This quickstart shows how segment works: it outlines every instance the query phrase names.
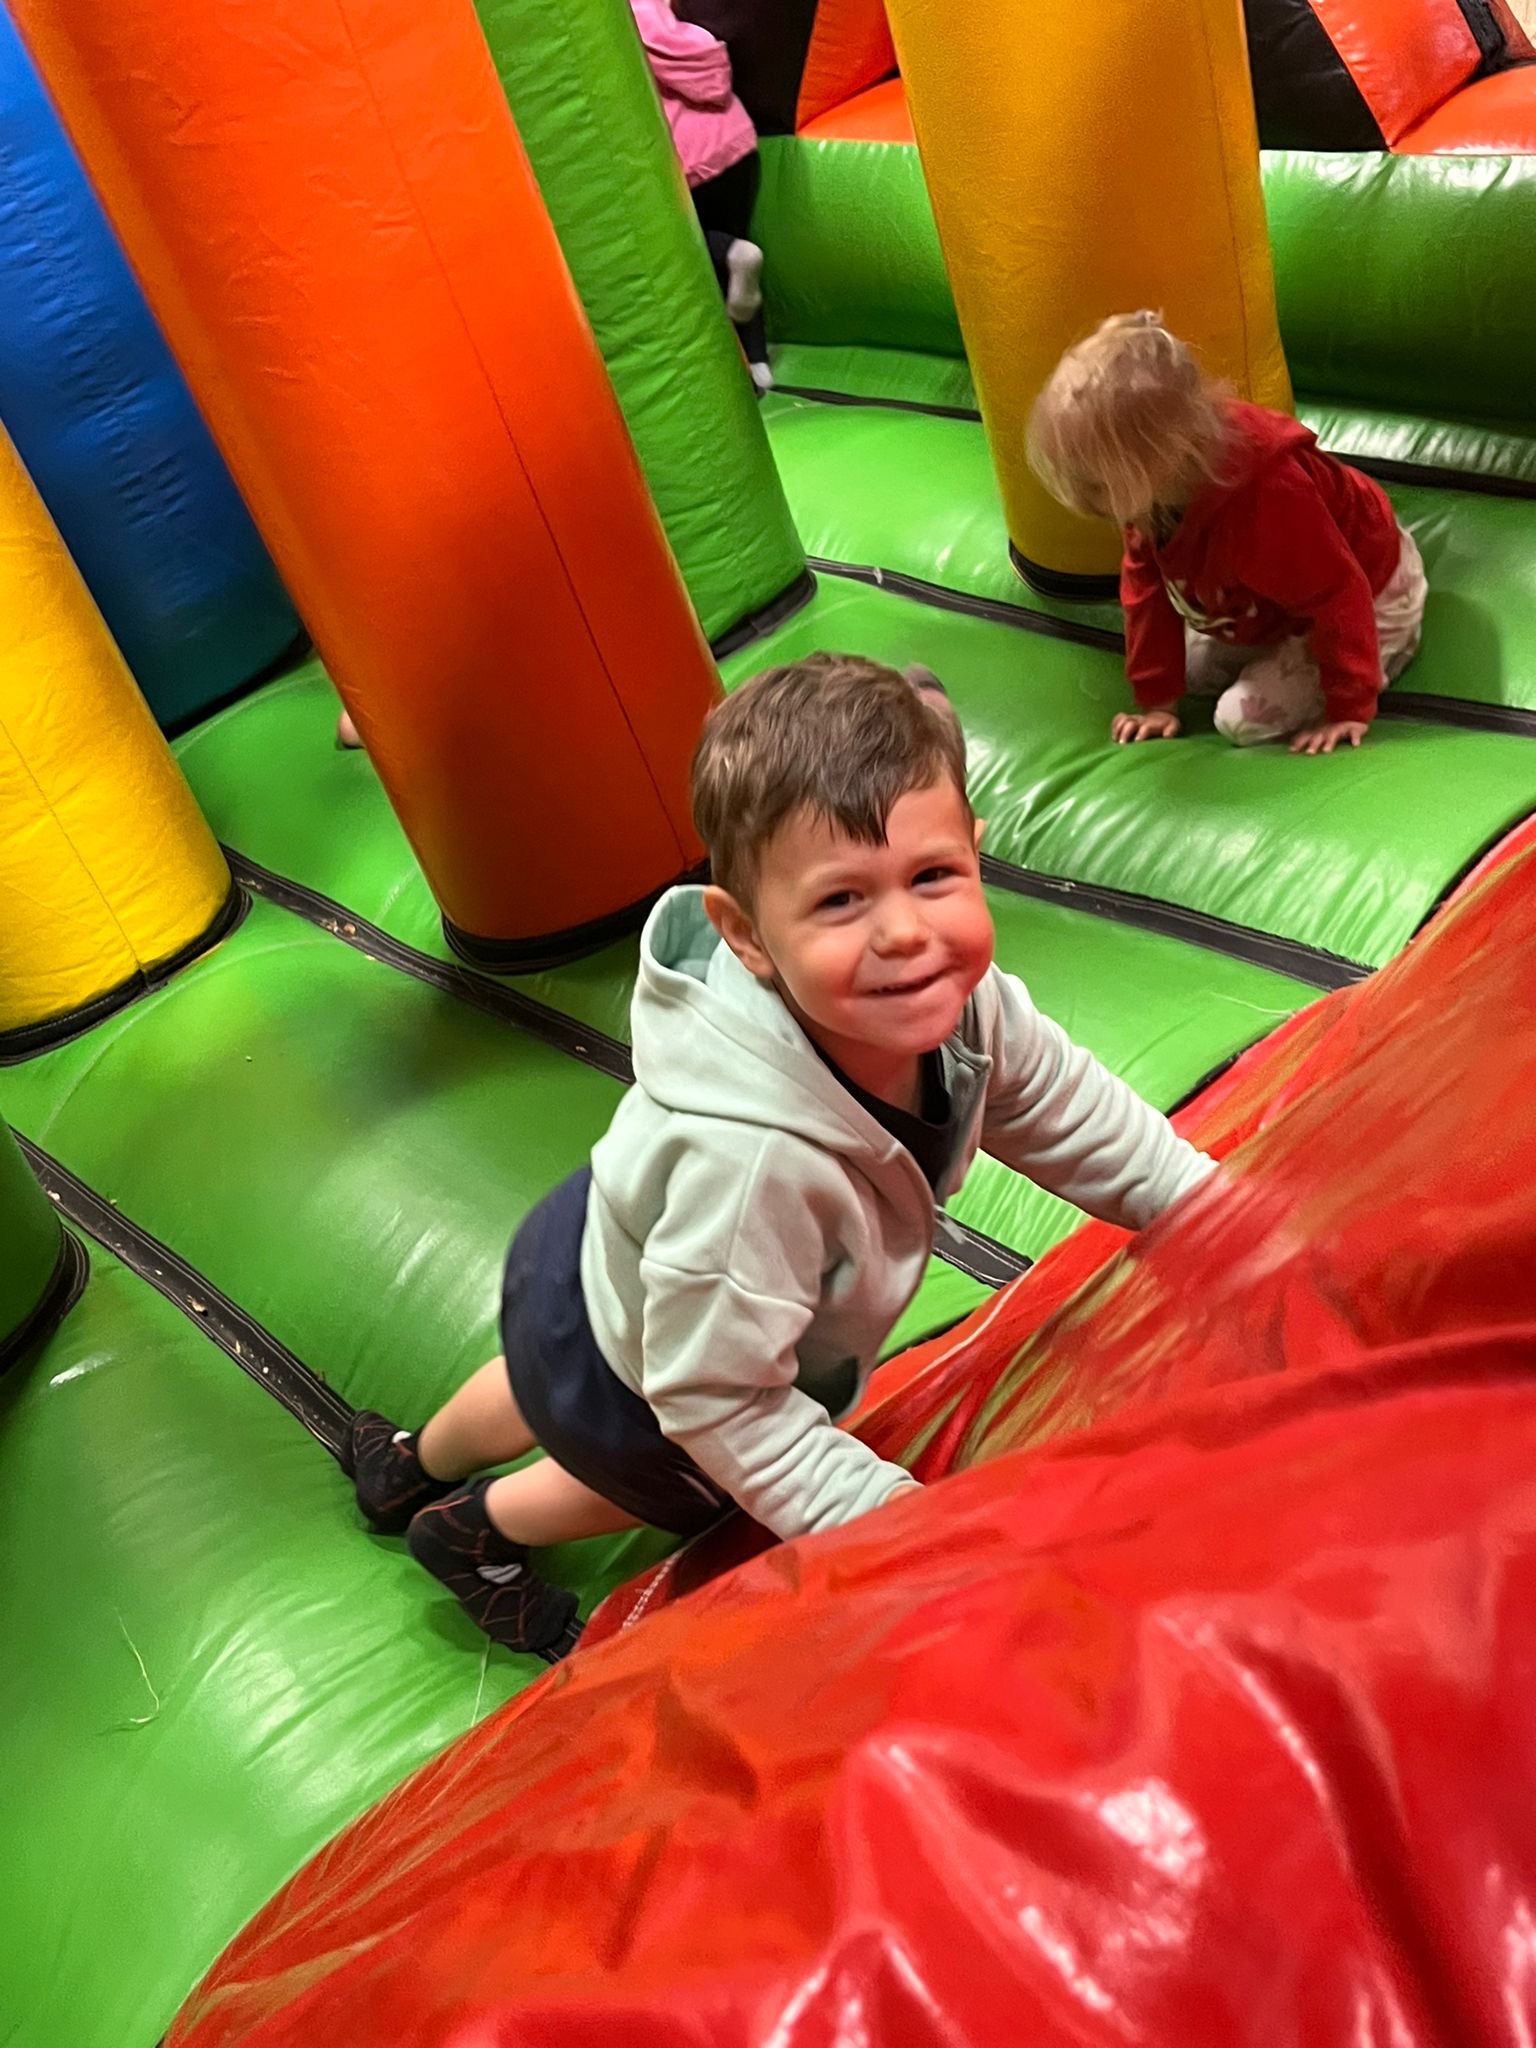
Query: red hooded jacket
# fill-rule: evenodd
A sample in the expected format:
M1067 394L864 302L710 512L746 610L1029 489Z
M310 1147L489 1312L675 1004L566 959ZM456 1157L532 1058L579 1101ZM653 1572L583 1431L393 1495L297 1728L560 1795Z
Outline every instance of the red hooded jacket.
M1263 647L1305 633L1318 666L1329 722L1371 720L1383 682L1373 601L1399 566L1400 537L1390 501L1377 483L1318 448L1315 434L1288 416L1236 400L1228 407L1233 434L1218 477L1198 490L1173 537L1160 548L1136 529L1126 529L1121 581L1127 643L1126 670L1138 703L1145 709L1167 707L1184 693L1186 622L1226 644Z

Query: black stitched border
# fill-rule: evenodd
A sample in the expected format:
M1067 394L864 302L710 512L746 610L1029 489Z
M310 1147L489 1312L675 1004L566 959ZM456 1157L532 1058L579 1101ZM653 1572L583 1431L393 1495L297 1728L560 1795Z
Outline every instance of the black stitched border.
M822 388L776 383L773 389L775 393L833 406L874 408L908 412L975 423L981 422L979 409L884 396L843 392Z
M184 1314L254 1380L278 1399L333 1456L339 1456L349 1430L353 1407L259 1323L171 1249L121 1212L52 1156L16 1132L17 1140L45 1191L72 1224L113 1255Z
M80 1297L88 1276L88 1259L84 1248L69 1230L61 1232L60 1248L48 1281L36 1304L23 1321L0 1345L0 1377L25 1354L51 1336Z
M274 1397L342 1467L355 1408L268 1330L161 1241L128 1218L64 1166L19 1133L13 1133L40 1183L68 1220L172 1304L252 1379ZM85 1254L75 1239L65 1234L80 1262L79 1285L85 1281ZM551 1665L567 1652L569 1645L557 1651L532 1653Z
M1330 449L1337 459L1381 481L1485 495L1536 499L1536 479L1510 477L1491 471L1462 470L1446 466L1362 455ZM782 383L773 388L781 394L828 406L892 410L978 424L983 417L978 409L870 394L860 394Z
M927 581L907 572L812 556L812 565L818 573L914 599L932 608L987 621L1032 634L1118 654L1124 651L1123 635L1113 629L1051 614L1005 600L977 595Z
M0 1033L0 1066L17 1064L76 1039L165 984L236 930L247 915L250 903L234 879L229 891L209 925L185 946L163 960L139 970L119 984L71 1011Z
M1206 912L1108 887L1022 869L983 853L980 864L984 881L1033 900L1056 903L1120 924L1169 937L1272 971L1322 991L1350 986L1369 977L1372 967L1306 944L1235 924Z
M1536 479L1509 477L1486 471L1462 471L1434 465L1333 451L1337 459L1382 482L1518 499L1536 499Z
M1014 629L1107 652L1123 652L1123 635L1112 630L1054 616L1003 600L976 596L896 571L816 557L812 561L818 573L893 592L937 609L1001 624ZM1391 687L1378 698L1378 715L1524 738L1536 738L1536 709L1453 698Z
M226 846L226 859L251 895L273 903L368 956L456 998L627 1085L633 1078L629 1047L608 1034L583 1025L550 1006L456 962L435 957L406 944L317 891L274 872Z
M747 615L710 642L711 651L716 660L721 660L768 636L813 599L816 588L814 577L807 566L777 597Z
M634 1080L630 1047L608 1034L585 1026L550 1006L458 964L435 958L399 940L319 892L269 870L226 847L228 862L251 894L262 897L374 959L461 1000L626 1085ZM984 1284L997 1287L1025 1272L1032 1263L1025 1255L951 1217L950 1229L964 1240L963 1250L938 1247L938 1255Z
M1388 689L1377 700L1377 715L1385 718L1451 726L1473 731L1498 733L1521 738L1536 738L1536 710L1394 689Z

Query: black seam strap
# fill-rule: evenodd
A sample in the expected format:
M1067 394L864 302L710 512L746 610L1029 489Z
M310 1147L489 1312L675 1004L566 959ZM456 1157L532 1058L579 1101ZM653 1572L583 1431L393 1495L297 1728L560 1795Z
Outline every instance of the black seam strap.
M226 846L226 856L245 888L367 955L531 1035L555 1049L628 1086L634 1079L630 1048L610 1035L587 1027L543 1003L459 965L439 960L397 939L318 892L272 872ZM950 1217L949 1233L963 1242L950 1250L938 1247L938 1255L984 1284L997 1287L1027 1270L1031 1262L1025 1255Z
M1041 637L1061 640L1107 652L1122 653L1125 644L1121 632L1043 613L999 599L982 597L931 583L901 571L816 557L811 559L818 574L854 581L903 596L937 609L996 623ZM1378 700L1378 715L1411 719L1524 738L1536 738L1536 709L1434 695L1398 685L1385 689Z
M1322 990L1333 990L1362 982L1374 971L1370 966L1297 941L1242 926L1206 912L1108 887L1030 871L984 854L979 861L984 881L1033 900L1057 903L1109 921L1180 940L1271 971Z
M1458 469L1454 467L1352 453L1334 448L1325 450L1341 461L1381 481L1443 489L1452 492L1536 499L1536 479L1505 475L1495 471ZM782 383L774 387L778 394L828 406L898 411L980 425L980 410L870 394L860 394Z
M54 1158L17 1132L16 1139L45 1192L72 1224L115 1257L177 1308L254 1380L282 1403L333 1456L339 1457L348 1435L353 1407L274 1336L171 1249L121 1212Z

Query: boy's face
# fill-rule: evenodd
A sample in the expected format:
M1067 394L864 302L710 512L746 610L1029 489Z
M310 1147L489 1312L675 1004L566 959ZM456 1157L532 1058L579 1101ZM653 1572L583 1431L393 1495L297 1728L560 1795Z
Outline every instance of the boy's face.
M903 795L890 810L884 845L861 844L814 814L799 813L786 822L762 851L751 915L721 889L707 891L706 906L726 941L754 975L774 981L799 1019L826 1053L857 1078L860 1051L902 1061L937 1048L955 1031L966 1002L991 963L995 934L978 875L981 829L948 777Z

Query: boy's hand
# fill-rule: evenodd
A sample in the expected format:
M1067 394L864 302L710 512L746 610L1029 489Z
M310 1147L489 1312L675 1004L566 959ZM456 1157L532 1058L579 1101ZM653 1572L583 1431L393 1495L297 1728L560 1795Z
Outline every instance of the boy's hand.
M1180 721L1176 713L1170 710L1155 709L1149 711L1116 714L1112 722L1112 738L1118 744L1128 744L1148 740L1177 738L1181 731Z
M1369 728L1367 722L1355 721L1327 722L1300 729L1291 739L1290 750L1293 754L1331 754L1337 746L1347 741L1353 747L1359 747Z

